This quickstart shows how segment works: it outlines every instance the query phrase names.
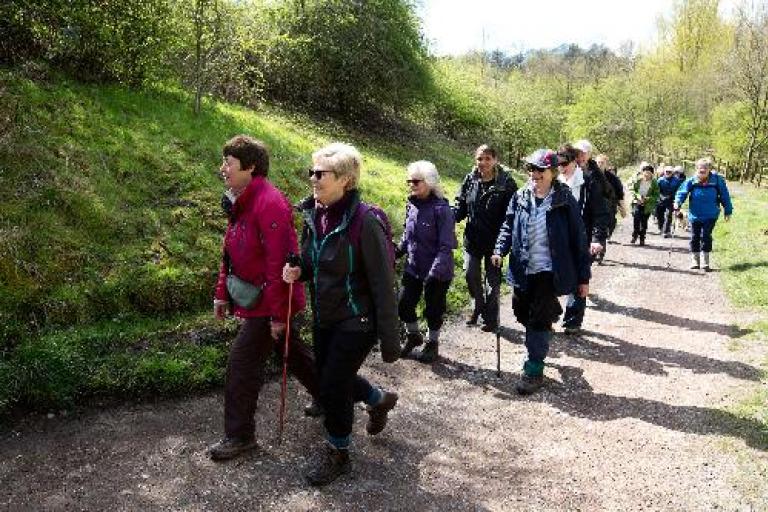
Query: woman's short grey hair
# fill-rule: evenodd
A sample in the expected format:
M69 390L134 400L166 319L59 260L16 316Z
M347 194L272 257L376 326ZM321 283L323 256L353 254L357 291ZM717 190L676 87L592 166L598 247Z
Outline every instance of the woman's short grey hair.
M407 171L410 177L414 179L423 179L432 192L439 198L444 198L444 193L443 188L435 165L428 161L417 161L410 163L407 167Z
M349 180L346 186L346 190L356 189L359 181L362 163L362 157L359 151L353 146L348 144L336 142L319 149L312 154L313 163L321 163L328 167L328 170L334 171L338 177L348 176Z
M711 170L712 168L712 162L710 158L705 157L697 160L695 164L696 168L702 167L708 169L706 170Z

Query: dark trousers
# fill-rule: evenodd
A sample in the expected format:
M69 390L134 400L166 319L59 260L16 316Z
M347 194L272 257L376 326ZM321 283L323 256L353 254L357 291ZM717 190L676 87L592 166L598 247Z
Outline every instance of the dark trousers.
M586 298L578 296L575 292L567 296L565 313L563 317L563 327L581 328L585 314L586 304Z
M664 233L670 233L671 231L673 210L673 198L671 197L660 200L656 207L655 213L658 229Z
M367 400L373 389L371 384L357 373L376 341L375 329L368 332L342 331L331 328L314 327L314 350L319 380L319 401L325 410L324 425L329 435L337 438L349 436L352 431L354 415L354 403Z
M558 318L562 311L554 288L552 272L543 272L527 276L527 286L525 290L514 288L513 311L517 320L526 328L525 344L528 352L528 360L524 366L524 371L530 375L540 375L543 371L543 363L548 353L550 340L552 336L552 325Z
M706 219L702 220L696 220L691 223L691 231L692 235L690 241L690 249L692 253L705 252L711 252L713 243L712 232L715 226L717 219Z
M616 216L619 208L615 205L611 205L609 208L609 215L608 234L608 238L611 238L615 229L617 225L617 220Z
M246 318L230 348L226 375L225 394L225 436L246 439L252 438L255 433L254 417L260 390L264 381L265 364L272 351L282 362L284 339L276 341L271 337L269 317ZM319 389L314 362L310 348L299 340L298 327L293 321L289 343L288 368L313 397L318 397Z
M464 270L469 293L474 301L474 316L482 315L484 322L489 325L495 326L498 319L498 305L499 290L501 283L501 268L491 265L490 256L478 256L472 255L465 251L464 256ZM485 279L483 279L483 269L485 273Z
M646 236L648 220L651 214L645 212L644 206L642 205L635 204L632 211L633 219L633 237L639 237L643 240Z
M425 303L424 315L430 330L439 330L443 323L443 319L446 309L446 298L451 281L440 281L432 279L425 282L406 272L402 278L402 288L400 294L398 306L399 317L404 323L417 322L416 308L423 292Z

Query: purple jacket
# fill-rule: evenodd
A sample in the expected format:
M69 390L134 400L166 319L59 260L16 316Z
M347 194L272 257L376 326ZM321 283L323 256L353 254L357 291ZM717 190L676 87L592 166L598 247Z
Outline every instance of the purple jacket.
M447 200L431 194L428 198L422 200L413 196L409 197L406 207L406 212L404 228L398 252L407 255L406 272L421 280L432 278L441 281L448 281L452 279L454 274L454 263L452 251L458 246L455 234L455 224L453 212Z

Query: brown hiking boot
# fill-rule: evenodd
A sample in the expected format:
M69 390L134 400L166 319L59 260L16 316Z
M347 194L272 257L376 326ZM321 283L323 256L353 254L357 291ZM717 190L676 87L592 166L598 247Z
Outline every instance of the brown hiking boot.
M243 453L251 450L257 448L257 443L255 439L225 438L213 445L208 450L208 455L212 460L217 461L229 460Z
M542 387L544 382L543 375L533 376L524 374L517 383L515 387L518 394L523 395L528 395L533 393Z
M414 332L406 334L406 342L401 351L400 357L404 359L410 355L414 348L423 344L423 335L419 332Z
M305 473L305 478L310 485L315 486L324 486L331 483L340 476L351 472L351 464L348 449L338 449L327 443L325 443L318 454Z
M385 428L388 418L389 411L394 408L399 398L397 393L384 391L381 401L375 407L368 406L367 408L369 416L369 419L366 425L366 430L369 435L377 435Z

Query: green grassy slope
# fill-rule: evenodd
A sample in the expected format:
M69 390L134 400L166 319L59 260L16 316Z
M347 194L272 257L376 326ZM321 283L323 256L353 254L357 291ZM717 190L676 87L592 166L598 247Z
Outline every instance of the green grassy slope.
M364 154L365 166L361 187L365 198L386 208L397 231L402 223L405 196L404 169L409 160L428 159L437 164L451 198L472 160L468 149L423 133L402 142L368 138L336 126L266 109L258 112L222 103L209 103L199 117L191 113L191 100L185 93L167 89L133 91L114 86L85 85L54 78L45 82L30 81L6 70L0 74L0 413L15 403L39 407L63 405L83 395L130 395L192 389L220 381L225 342L234 328L231 324L222 331L207 318L225 220L218 205L223 187L218 177L221 144L237 133L248 133L267 142L273 159L269 177L295 202L310 191L302 170L309 166L311 151L330 141L340 140L356 144ZM450 297L454 310L466 303L459 280Z

